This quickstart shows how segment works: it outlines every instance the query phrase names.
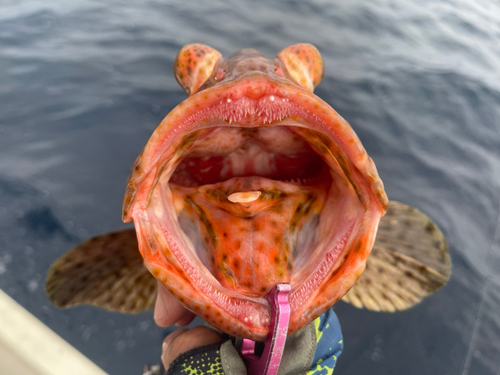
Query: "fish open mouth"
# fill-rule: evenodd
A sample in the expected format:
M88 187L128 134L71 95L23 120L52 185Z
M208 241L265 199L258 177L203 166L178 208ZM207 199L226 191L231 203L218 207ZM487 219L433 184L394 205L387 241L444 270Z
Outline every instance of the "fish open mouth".
M290 282L294 291L305 282L318 266L326 262L329 270L343 250L349 234L354 230L365 210L341 169L325 156L326 161L312 148L306 139L320 141L311 131L295 126L287 126L285 121L281 126L250 128L219 126L213 124L209 131L191 141L171 176L160 177L152 198L156 216L165 217L173 203L179 231L187 247L220 284L237 297L264 297L279 282ZM316 275L304 287L304 294L310 294L320 281L320 275Z
M345 294L362 272L365 264L358 259L366 259L372 246L377 225L383 210L381 186L373 175L371 159L358 160L352 157L359 148L357 136L346 128L333 129L318 115L324 107L335 114L335 121L343 121L330 107L316 98L310 103L306 94L292 98L271 88L250 91L225 90L226 96L197 94L183 103L191 101L189 108L176 108L159 127L135 166L124 204L124 218L132 217L135 221L140 247L146 265L157 279L188 308L229 333L254 339L266 338L271 310L265 296L279 281L291 284L290 304L292 311L290 333L294 332L322 313Z

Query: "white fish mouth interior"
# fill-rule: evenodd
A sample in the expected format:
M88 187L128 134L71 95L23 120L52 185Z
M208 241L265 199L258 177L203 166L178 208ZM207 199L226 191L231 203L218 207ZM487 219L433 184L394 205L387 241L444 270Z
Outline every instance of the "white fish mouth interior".
M250 203L257 204L267 191L283 191L299 200L298 194L314 194L316 207L323 207L316 213L306 212L302 223L294 238L295 254L287 260L286 273L280 281L290 282L293 291L307 284L312 288L317 287L326 275L319 268L328 260L330 269L342 254L345 246L356 232L366 210L351 183L331 153L325 153L318 145L318 137L304 124L286 120L274 125L254 127L230 125L221 120L210 120L210 128L191 141L183 150L182 157L174 158L158 179L151 196L147 211L149 216L160 222L166 231L176 234L176 240L183 249L187 258L202 279L228 294L236 297L254 299L266 294L262 287L262 294L255 285L230 287L223 272L218 271L212 255L213 249L207 249L207 240L201 233L208 233L206 220L195 220L185 213L186 202L181 197L192 196L196 192L206 198L206 191L224 190L223 205L240 205L227 199L228 194L249 189L238 190L239 186L250 186L252 191L259 191L258 197ZM253 245L247 245L238 256L252 268ZM248 242L255 238L251 233L246 233L244 237ZM218 245L224 246L224 239L218 238ZM267 266L271 271L274 267L270 262ZM340 243L345 244L340 248L335 245ZM216 233L212 235L221 237L221 233ZM228 228L229 232L238 228Z

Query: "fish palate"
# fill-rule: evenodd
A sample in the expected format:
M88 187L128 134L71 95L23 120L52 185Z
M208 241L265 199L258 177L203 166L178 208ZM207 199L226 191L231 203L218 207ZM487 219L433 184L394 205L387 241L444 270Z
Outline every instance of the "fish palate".
M382 297L370 283L381 274L373 270L369 281L357 289L353 287L363 271L375 241L378 225L387 208L388 200L374 164L349 124L325 102L312 93L323 76L323 61L316 48L307 44L289 45L272 60L253 49L244 49L225 59L214 48L192 43L181 50L175 62L175 75L189 97L170 112L156 129L133 167L123 203L123 221L134 221L135 229L101 236L78 247L53 265L46 288L56 304L63 306L87 302L113 309L135 312L151 306L155 293L155 283L143 266L137 247L149 272L187 308L228 334L262 341L267 336L271 311L266 296L278 282L291 285L289 334L294 333L323 313L352 289L344 299L359 307L389 311L407 308L446 283L449 274L446 244L438 228L425 236L437 236L440 244L428 253L443 269L429 268L423 263L386 246L378 252L377 259L389 277L417 280L411 299L400 282L394 295L388 290ZM417 224L420 231L432 223L424 215L392 201L399 217L420 218ZM87 276L71 293L64 281L79 261L80 274ZM92 278L96 286L90 291L88 274L96 263L107 261L108 269L121 270L113 276L101 266L102 273ZM392 234L405 230L397 223L390 223L386 243L398 242ZM401 265L416 272L401 273Z

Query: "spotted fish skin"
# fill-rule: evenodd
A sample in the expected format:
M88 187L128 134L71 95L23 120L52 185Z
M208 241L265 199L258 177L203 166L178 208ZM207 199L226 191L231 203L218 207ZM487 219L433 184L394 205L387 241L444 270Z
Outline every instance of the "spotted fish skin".
M219 52L212 48L201 44L193 44L185 47L180 51L174 64L175 74L176 78L180 85L184 88L188 95L194 94L200 87L211 75L215 65L222 56Z
M324 65L321 56L316 48L307 44L297 44L284 48L277 56L282 61L293 80L305 89L312 92L316 86L320 83L324 73Z

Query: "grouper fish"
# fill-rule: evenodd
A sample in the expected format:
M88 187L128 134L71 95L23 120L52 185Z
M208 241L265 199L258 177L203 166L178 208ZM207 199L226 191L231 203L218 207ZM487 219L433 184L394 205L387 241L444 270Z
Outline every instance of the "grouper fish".
M128 229L95 237L74 248L54 263L49 272L46 288L51 300L60 307L86 303L124 312L135 313L151 308L155 300L158 281L186 307L222 331L243 338L263 341L268 334L271 310L266 296L277 283L289 283L291 287L289 335L298 331L341 299L357 307L390 312L409 308L445 284L450 275L450 261L446 242L441 232L429 218L416 209L397 202L389 202L374 164L350 125L331 107L313 93L324 73L323 61L316 47L308 44L296 44L283 49L273 60L253 49L243 49L225 60L217 50L202 44L190 44L179 51L174 68L175 76L189 97L170 112L156 129L132 169L123 204L123 221L135 223L135 229Z

